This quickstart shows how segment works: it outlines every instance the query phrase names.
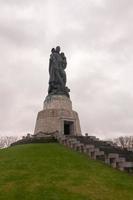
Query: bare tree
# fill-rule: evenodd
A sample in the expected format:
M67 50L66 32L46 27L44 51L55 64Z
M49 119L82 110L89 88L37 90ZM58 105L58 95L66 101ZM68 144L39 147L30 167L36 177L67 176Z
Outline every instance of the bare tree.
M119 146L123 148L132 149L133 147L133 136L123 136L113 139L114 144L115 143Z
M3 148L9 147L12 143L17 141L18 139L18 137L16 136L1 136L0 139L0 149Z

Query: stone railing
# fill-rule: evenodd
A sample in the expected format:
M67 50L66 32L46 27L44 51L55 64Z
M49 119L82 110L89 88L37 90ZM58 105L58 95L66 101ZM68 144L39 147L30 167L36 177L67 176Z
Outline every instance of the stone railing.
M58 133L54 135L56 136L55 137L59 143L65 145L65 146L74 150L85 154L88 155L89 158L96 160L100 160L114 168L124 171L133 172L133 160L127 161L125 158L129 156L121 150L114 147L112 146L114 145L104 142L106 141L101 141L95 137L90 136L90 140L85 136L76 137L72 136L66 136ZM128 154L128 152L126 153ZM131 155L130 156L131 158Z

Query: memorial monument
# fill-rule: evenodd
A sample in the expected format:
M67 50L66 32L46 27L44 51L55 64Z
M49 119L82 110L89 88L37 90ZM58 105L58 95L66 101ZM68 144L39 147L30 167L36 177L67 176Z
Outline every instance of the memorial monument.
M60 52L60 48L58 45L56 48L52 48L49 61L49 81L48 94L45 99L44 101L43 110L38 113L35 127L34 134L39 134L40 132L45 134L51 134L58 131L60 134L69 135L77 135L77 136L81 135L81 131L80 124L77 112L73 111L72 108L72 101L71 103L69 92L70 94L70 89L66 86L67 78L65 70L67 66L67 61L64 53Z

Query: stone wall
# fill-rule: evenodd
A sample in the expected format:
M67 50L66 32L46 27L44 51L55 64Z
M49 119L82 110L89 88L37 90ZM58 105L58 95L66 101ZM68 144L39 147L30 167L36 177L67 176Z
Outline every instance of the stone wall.
M43 110L38 113L36 122L34 134L36 134L39 132L44 132L49 133L57 131L63 134L64 132L64 121L72 122L73 124L73 130L72 135L81 135L81 131L80 124L77 112L73 111L72 108L72 103L70 99L68 97L60 95L55 95L46 97L44 103Z

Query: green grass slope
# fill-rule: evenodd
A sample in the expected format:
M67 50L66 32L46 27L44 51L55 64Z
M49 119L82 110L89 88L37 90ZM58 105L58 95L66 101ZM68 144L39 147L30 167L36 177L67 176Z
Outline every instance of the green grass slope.
M0 150L0 200L120 200L133 200L133 177L127 174L113 169L97 161L89 160L86 156L76 152L74 152L58 144L33 144L16 146L6 149Z

